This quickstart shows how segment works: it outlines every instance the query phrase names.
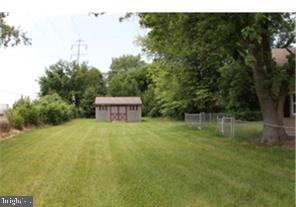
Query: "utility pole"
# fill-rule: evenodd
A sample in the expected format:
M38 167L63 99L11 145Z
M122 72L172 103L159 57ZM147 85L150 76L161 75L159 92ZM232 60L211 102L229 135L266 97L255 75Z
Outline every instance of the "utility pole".
M81 53L81 49L84 48L86 53L87 48L87 44L83 43L84 41L82 39L78 39L75 44L74 43L71 47L71 51L75 48L77 48L77 52L75 54L71 54L70 59L73 59L71 58L76 56L76 63L78 64L81 62L79 62L80 60L80 56L85 55L87 54L85 53Z

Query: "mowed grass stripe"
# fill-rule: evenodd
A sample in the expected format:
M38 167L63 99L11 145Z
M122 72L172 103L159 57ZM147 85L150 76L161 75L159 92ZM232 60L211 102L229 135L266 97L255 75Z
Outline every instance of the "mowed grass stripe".
M135 199L131 205L146 205L157 206L170 205L179 206L178 199L182 198L182 195L188 192L183 187L188 188L191 182L187 183L183 176L184 170L191 170L187 168L183 169L182 165L176 163L176 160L169 160L173 157L169 156L174 153L171 149L172 154L163 147L158 146L168 146L166 142L164 143L159 140L160 134L158 134L158 127L163 128L164 126L158 124L153 127L155 134L148 130L139 129L144 136L138 139L131 136L135 142L138 142L137 147L133 146L133 149L137 149L137 151L142 153L134 153L135 156L143 155L137 160L141 162L135 166L141 165L139 169L134 169L132 164L126 168L130 170L126 177L130 177L136 183L134 191L128 193L131 194L145 197L140 199ZM137 179L144 177L142 174L146 174L146 179L137 183ZM155 197L157 196L160 201L156 202L150 197ZM143 193L139 192L139 185L143 184L140 189L144 189ZM158 144L153 142L158 139ZM195 199L195 202L200 201L200 199ZM133 186L129 184L126 184L126 186ZM145 129L149 128L146 124ZM175 197L176 193L180 196ZM142 204L138 202L142 200ZM186 164L189 161L185 161ZM203 200L201 203L205 203Z
M13 139L0 142L1 155L5 151L5 159L1 159L1 164L5 165L5 173L1 170L0 174L1 184L0 194L32 193L37 206L177 206L294 206L294 153L277 148L256 147L241 141L217 137L213 131L199 130L187 127L181 122L148 119L140 123L100 123L93 120L85 120L81 119L56 127L35 130ZM16 173L18 165L24 168ZM19 148L20 152L15 151L15 147ZM26 147L22 148L22 141Z
M55 204L51 206L63 206L62 204L64 203L68 193L73 191L73 188L64 188L71 178L70 175L76 171L76 160L77 160L83 144L88 138L87 135L92 131L94 127L88 124L89 123L81 119L79 126L76 126L76 128L72 129L72 132L69 132L69 136L67 136L66 141L63 146L64 148L60 148L56 151L58 155L57 158L58 160L55 165L53 162L54 167L52 170L58 169L56 172L52 173L52 177L47 180L47 183L50 183L44 194L44 198L40 204L40 205L44 204L46 206L50 203ZM64 194L59 193L64 191Z
M45 139L41 142L34 143L35 139L32 139L30 145L32 147L24 148L18 152L18 157L14 161L16 162L6 163L11 168L9 173L3 171L4 175L0 178L2 183L5 187L7 185L5 175L10 179L7 180L13 181L12 189L16 189L15 194L21 194L19 195L28 194L37 193L37 197L39 192L44 193L48 187L50 187L53 183L52 181L57 178L57 173L61 173L63 169L67 166L63 161L70 157L71 151L68 149L65 150L66 143L72 142L72 137L80 128L82 133L85 126L82 125L78 127L74 125L66 125L63 131L65 133L55 133L54 132L55 136L49 136L40 134L38 139ZM46 129L42 131L46 134ZM18 138L21 140L23 135ZM39 189L35 192L34 189ZM8 187L8 193L10 190ZM50 190L54 190L53 188ZM2 169L1 172L2 175Z
M0 175L1 175L0 179L4 180L5 176L12 176L12 173L20 173L20 171L26 169L24 168L32 166L28 163L37 162L42 156L46 154L45 150L52 149L47 147L52 140L56 138L60 134L68 129L67 127L62 128L62 127L57 128L55 127L51 127L57 129L52 133L48 134L47 129L34 130L25 134L19 135L12 139L8 140L4 140L0 145L0 164L1 168ZM15 169L13 172L6 173L6 169L10 170ZM6 162L6 160L13 160L13 162ZM39 151L40 147L44 150L43 151ZM52 143L56 145L56 141ZM38 133L40 132L46 132L44 133ZM45 149L44 145L47 146Z
M271 163L266 161L265 157L258 156L258 159L250 159L249 154L247 153L237 154L241 149L243 150L248 146L235 143L238 150L234 151L230 150L228 146L231 143L229 139L225 144L221 143L219 148L215 148L215 150L205 151L201 151L200 147L195 148L196 144L200 145L200 142L192 143L189 142L193 148L187 148L192 150L192 155L188 156L189 159L194 157L193 154L199 151L199 156L197 161L203 159L204 156L207 163L206 163L209 169L213 168L212 173L214 173L220 177L224 177L229 180L234 184L234 188L244 186L254 187L257 189L261 189L266 186L265 190L269 193L281 194L286 195L289 200L293 200L294 196L291 192L293 191L293 185L283 186L283 181L292 183L295 179L293 173L294 166L292 157L294 153L285 154L283 159L282 154L282 150L276 148L271 150L269 149L264 149L273 155L277 152L277 159ZM177 129L177 132L172 129L168 131L167 135L170 136L170 132L174 134L176 139L182 139L182 136L176 136L180 133L184 133L184 130ZM291 163L285 167L283 171L277 165L281 166L280 159L285 160ZM188 144L187 138L190 136L185 136L183 140L179 140L179 148L182 148L181 141L185 141L184 145ZM258 149L248 149L251 154L263 152ZM229 154L228 159L224 160L224 154ZM188 165L185 160L181 160L181 164L182 164ZM261 177L261 182L257 182L258 177ZM215 143L217 139L211 139ZM194 166L193 162L190 166ZM274 196L270 196L271 200ZM175 155L178 153L172 153ZM274 189L278 189L275 192ZM238 199L242 201L242 198ZM185 157L181 155L180 157ZM198 135L196 139L198 139Z
M188 177L188 187L196 181L191 179L193 172L195 172L202 178L210 178L204 180L212 180L215 182L220 179L217 186L214 182L212 187L214 191L217 188L216 197L221 196L221 200L224 195L225 185L232 185L232 191L236 191L239 192L237 198L235 198L237 201L242 200L244 196L246 196L253 187L263 187L256 185L256 176L260 176L269 178L262 184L269 186L265 189L272 193L273 188L278 186L274 186L274 182L269 182L273 179L280 180L287 179L287 181L293 181L293 177L284 175L279 178L269 175L268 170L264 170L264 168L260 168L260 162L257 168L256 164L254 164L255 169L249 169L250 166L242 164L237 167L236 163L233 163L232 159L223 159L224 155L221 152L220 157L216 156L212 156L212 154L217 154L212 147L210 151L205 150L201 151L203 146L200 142L196 143L188 143L185 137L177 136L179 132L174 132L174 136L170 135L170 130L164 130L165 134L162 134L158 131L156 126L152 126L153 130L148 130L151 136L154 132L153 140L157 139L160 135L164 140L172 142L174 138L179 139L176 143L176 150L171 153L172 162L169 162L169 158L163 154L159 155L161 150L166 152L170 149L165 150L165 148L159 148L162 144L162 142L158 142L157 149L151 153L151 150L147 153L146 160L154 154L155 161L159 161L159 164L164 167L169 166L178 173L187 173ZM281 190L284 195L292 190L291 185L287 188L282 188ZM154 149L154 145L144 144L141 149L143 154L146 145L150 149ZM139 139L134 140L141 140L138 142L147 142L147 138L143 136ZM164 175L171 171L168 169L163 170L165 171L158 173ZM293 199L293 195L290 192L289 200ZM193 167L199 164L197 172ZM236 159L238 155L236 154L232 154L234 159ZM170 146L167 142L162 146ZM245 156L245 160L249 161L247 156ZM179 179L177 176L171 180ZM127 169L133 169L130 165ZM182 151L183 145L185 145L184 149ZM221 145L219 146L222 148L225 146ZM241 160L239 161L243 163L245 161ZM187 161L193 161L189 164ZM197 144L201 145L196 148ZM220 148L216 148L218 152ZM269 168L273 166L269 164ZM259 195L257 199L261 199ZM173 176L173 173L168 173ZM245 179L246 182L241 182ZM283 183L279 182L280 186ZM255 176L253 171L257 174ZM135 150L136 147L132 146ZM150 126L144 126L147 128ZM168 139L164 139L165 136ZM224 160L226 162L220 162ZM259 172L257 172L259 166ZM186 183L186 180L182 180ZM196 158L192 160L195 156ZM205 184L210 184L209 182Z

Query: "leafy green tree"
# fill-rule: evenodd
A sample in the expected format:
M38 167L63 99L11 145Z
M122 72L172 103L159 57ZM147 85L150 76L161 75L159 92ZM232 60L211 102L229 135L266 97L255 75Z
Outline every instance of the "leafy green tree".
M110 80L108 83L108 94L110 94L112 96L139 96L141 92L139 89L139 86L137 80L133 79L133 77L127 72L128 73L123 73L114 75Z
M219 101L225 108L229 112L235 113L237 118L241 118L245 120L253 120L260 119L260 116L258 118L258 114L260 115L260 108L257 97L253 80L252 74L250 70L244 66L236 62L232 62L231 64L226 65L220 69L221 77L219 81L220 87Z
M182 118L185 112L207 111L211 111L215 110L216 104L216 97L213 95L214 93L208 90L206 86L202 87L201 86L193 72L194 71L188 71L181 67L169 67L166 63L159 61L155 61L151 66L150 72L152 83L149 87L149 90L152 90L155 97L154 103L156 105L152 107L154 112L151 114L157 114L159 113L164 116L168 116L176 118Z
M95 107L94 102L95 98L98 94L96 89L94 87L90 87L86 89L83 95L81 102L81 107L82 113L84 117L95 117Z
M108 78L108 94L112 96L141 96L143 103L143 110L142 108L143 115L151 115L149 113L153 106L152 96L154 93L151 87L148 93L148 89L152 81L151 77L149 73L152 65L148 64L141 60L140 56L125 55L127 56L122 56L118 58L114 58L110 67L111 71ZM153 113L154 116L158 113Z
M273 46L288 48L295 40L295 35L293 31L295 27L295 20L293 15L289 14L276 13L272 14L232 14L226 13L222 14L181 14L169 14L171 13L161 14L143 13L139 15L141 25L150 29L146 37L142 39L142 43L145 48L157 58L163 59L170 65L182 65L185 70L189 71L193 71L198 78L197 94L201 97L208 94L217 91L216 83L220 76L219 69L233 62L237 62L244 67L239 67L242 69L250 70L253 78L252 82L255 86L256 92L263 117L264 125L262 140L271 143L277 143L287 138L284 128L269 126L271 125L283 126L283 102L288 90L289 83L293 82L295 75L294 65L292 60L296 58L290 58L290 63L281 67L275 64L272 59L271 50Z
M64 61L61 60L56 63L52 65L51 65L46 69L45 74L39 78L40 91L40 95L43 96L54 93L58 93L61 97L70 102L72 101L72 94L70 93L72 88L73 83L71 83L71 80L72 72L74 64Z
M146 90L148 86L147 71L146 62L142 61L140 56L124 55L117 58L113 58L110 68L111 70L108 76L108 93L113 96L138 96Z
M0 12L0 47L4 47L15 46L21 43L28 44L32 43L31 42L29 38L27 37L25 32L21 31L21 29L7 24L5 20L5 19L8 15L8 13L4 12Z
M93 104L96 96L102 95L106 95L106 88L104 79L100 71L93 67L89 66L85 63L79 65L74 62L60 61L50 66L46 70L45 75L39 78L40 91L40 95L43 96L51 94L56 93L65 100L69 103L74 104L80 116L86 116L93 115L93 113L85 112L87 107L93 110ZM93 91L91 98L90 93L86 91ZM85 96L88 100L83 100ZM92 97L92 102L89 101ZM83 101L83 107L81 105Z
M145 62L142 60L140 55L135 56L133 55L123 55L121 56L116 58L112 58L112 62L110 66L110 71L108 75L111 79L113 75L121 73L124 73L131 69L139 68L144 65L145 65Z
M70 88L71 99L75 98L74 104L78 107L80 107L80 104L83 98L83 96L88 87L92 87L95 89L97 97L99 95L105 95L106 93L106 89L105 82L103 76L99 70L93 67L89 67L86 63L78 65L74 63L73 64L73 70L70 71ZM95 97L94 95L93 99L93 101Z

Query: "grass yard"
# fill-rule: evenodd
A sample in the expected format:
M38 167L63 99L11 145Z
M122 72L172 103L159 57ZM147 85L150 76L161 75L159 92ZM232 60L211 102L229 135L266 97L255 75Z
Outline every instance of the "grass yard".
M34 195L34 206L59 207L67 206L138 207L148 206L155 207L224 206L231 207L244 206L289 207L294 206L295 200L294 194L295 180L295 162L294 151L289 151L276 147L265 147L249 144L241 139L234 139L218 137L213 131L201 131L188 127L182 122L148 119L140 123L99 123L94 120L81 119L72 121L63 125L33 130L11 139L0 141L0 195Z

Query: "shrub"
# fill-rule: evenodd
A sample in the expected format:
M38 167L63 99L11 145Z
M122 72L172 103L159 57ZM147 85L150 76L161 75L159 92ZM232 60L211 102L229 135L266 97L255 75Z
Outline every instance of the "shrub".
M15 111L24 119L24 125L26 126L35 125L39 125L39 116L38 111L33 101L32 103L28 97L25 98L22 98L20 99L14 104L13 109Z
M29 126L32 125L37 126L43 124L51 124L56 125L69 120L73 118L73 114L74 108L61 99L57 94L53 94L42 97L38 100L31 102L29 98L22 98L15 103L13 107L8 113L8 119L10 123L14 128L21 129L25 126Z
M9 110L7 114L8 119L10 124L11 124L11 126L17 129L22 130L24 126L24 119L19 113L17 110L11 109L13 110Z
M3 118L2 120L0 117L0 132L9 132L11 128L11 126L8 120Z
M48 95L41 98L37 104L38 106L40 118L43 123L56 125L69 120L73 118L74 112L73 107L62 100L58 95L54 94L52 95Z

